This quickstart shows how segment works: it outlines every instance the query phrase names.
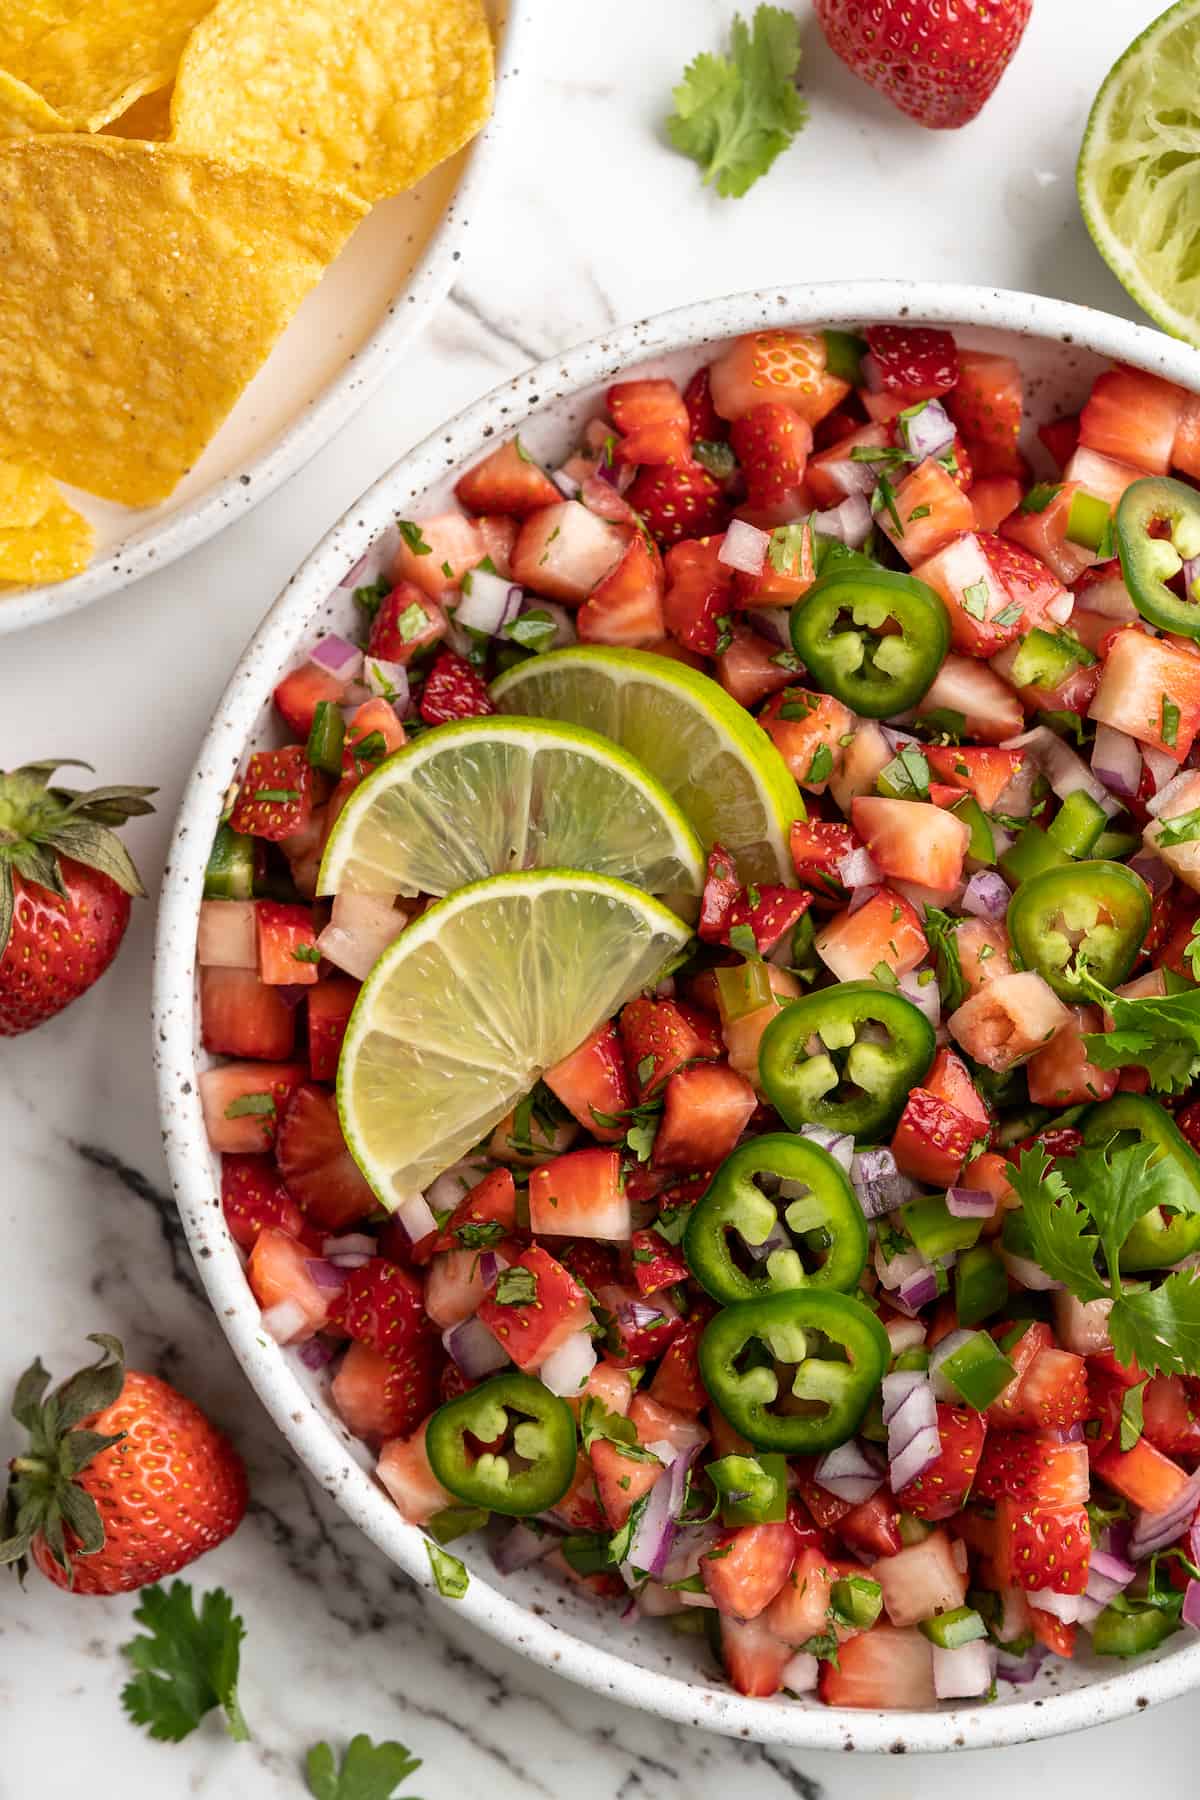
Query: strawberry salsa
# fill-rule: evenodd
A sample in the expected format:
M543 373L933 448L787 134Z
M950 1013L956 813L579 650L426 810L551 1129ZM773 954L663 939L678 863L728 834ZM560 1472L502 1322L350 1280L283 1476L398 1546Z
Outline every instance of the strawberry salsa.
M332 1375L331 1400L405 1518L425 1528L442 1591L465 1591L466 1569L440 1546L486 1525L502 1576L534 1563L680 1632L704 1634L734 1688L875 1709L980 1699L1032 1678L1045 1655L1135 1656L1200 1621L1200 754L1200 399L1131 367L1102 372L1079 414L1041 427L1035 472L1021 447L1022 371L939 330L876 325L859 335L770 329L730 342L681 389L665 378L620 380L562 468L548 472L514 439L459 480L456 511L404 522L386 574L359 592L364 643L327 635L275 691L287 743L250 754L211 853L198 941L204 1111L225 1211L268 1333ZM316 899L321 850L349 794L413 736L496 711L488 683L518 662L574 643L651 651L709 675L757 721L799 788L785 880L749 882L717 842L685 956L556 1065L482 1144L390 1214L344 1142L332 1084L359 983L428 902L351 892Z

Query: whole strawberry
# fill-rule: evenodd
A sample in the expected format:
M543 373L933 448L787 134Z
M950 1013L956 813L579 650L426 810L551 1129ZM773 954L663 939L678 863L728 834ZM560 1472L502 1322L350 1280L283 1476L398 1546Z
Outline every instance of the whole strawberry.
M103 973L117 952L129 920L131 897L145 893L129 854L112 828L135 816L153 811L146 798L155 788L102 788L84 793L52 781L61 762L47 761L0 773L0 1036L14 1036L42 1024L87 991Z
M125 1369L122 1345L110 1335L92 1334L102 1359L74 1375L47 1396L50 1377L38 1359L18 1380L12 1412L29 1433L29 1448L11 1461L0 1561L24 1570L27 1555L54 1584L84 1595L111 1595L160 1581L226 1539L243 1519L249 1494L241 1457L195 1406L157 1377Z
M974 118L992 93L1019 43L1031 13L1032 0L815 0L815 10L830 46L852 70L920 124L932 128L957 128Z

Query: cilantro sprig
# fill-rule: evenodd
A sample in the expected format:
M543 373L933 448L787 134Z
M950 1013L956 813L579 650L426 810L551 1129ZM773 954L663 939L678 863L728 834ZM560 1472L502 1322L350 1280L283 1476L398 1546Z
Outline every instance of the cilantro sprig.
M136 1671L121 1693L122 1704L134 1723L146 1726L152 1739L178 1743L196 1729L209 1710L222 1709L231 1739L245 1742L250 1735L238 1701L237 1687L241 1643L246 1629L228 1594L219 1588L204 1594L197 1614L190 1585L176 1580L168 1589L158 1584L144 1588L133 1617L146 1631L121 1647Z
M1108 1329L1115 1353L1122 1362L1136 1362L1145 1373L1200 1374L1200 1274L1192 1270L1175 1270L1157 1287L1123 1285L1120 1270L1121 1249L1131 1229L1146 1212L1162 1204L1178 1209L1179 1190L1172 1178L1170 1158L1156 1156L1156 1146L1143 1141L1119 1148L1114 1143L1082 1148L1071 1161L1069 1177L1050 1167L1050 1159L1041 1145L1024 1152L1009 1177L1022 1205L1035 1260L1051 1278L1062 1283L1079 1301L1112 1300Z
M306 1761L307 1786L314 1800L393 1800L397 1787L421 1766L421 1759L413 1757L406 1747L394 1741L375 1743L365 1734L359 1734L351 1740L338 1766L333 1750L327 1742L318 1743L309 1750Z
M1117 995L1097 981L1084 966L1075 977L1088 998L1103 1006L1114 1020L1111 1032L1085 1034L1082 1040L1086 1056L1098 1067L1109 1069L1131 1066L1145 1067L1153 1090L1170 1094L1184 1091L1200 1077L1200 987L1192 992L1132 998Z
M794 85L801 52L798 22L791 11L773 5L758 5L750 25L736 14L730 29L731 56L701 52L687 67L682 82L672 91L676 109L665 125L672 146L701 166L705 185L713 183L722 197L741 197L774 163L807 121L807 106Z

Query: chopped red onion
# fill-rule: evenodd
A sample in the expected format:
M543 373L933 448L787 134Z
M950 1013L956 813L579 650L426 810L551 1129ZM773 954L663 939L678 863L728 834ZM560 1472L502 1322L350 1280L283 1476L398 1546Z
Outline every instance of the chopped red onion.
M887 1421L889 1453L894 1457L900 1455L920 1430L937 1423L936 1402L928 1377L924 1374L922 1382L911 1391Z
M1184 806L1178 810L1188 810L1187 802L1196 783L1196 770L1185 768L1172 778L1145 803L1147 812L1153 817L1160 818L1167 816L1167 810L1178 797L1184 799Z
M1188 1581L1181 1614L1182 1621L1191 1628L1200 1629L1200 1582L1193 1578Z
M307 1271L317 1287L327 1291L339 1291L345 1284L347 1271L325 1258L309 1258L306 1263ZM371 1259L364 1257L363 1264Z
M876 1219L894 1211L918 1193L917 1184L899 1171L892 1151L885 1146L858 1152L853 1157L850 1167L851 1179L864 1215L869 1219ZM885 1285L900 1287L903 1280L893 1283L885 1280ZM928 1266L921 1257L919 1266L923 1270Z
M521 1520L512 1526L496 1545L492 1553L493 1564L501 1576L511 1575L544 1559L557 1545L559 1540L553 1533L526 1520Z
M1048 1292L1060 1290L1064 1284L1053 1279L1036 1263L1031 1260L1002 1249L999 1254L1009 1276L1021 1286L1031 1291Z
M1084 1595L1061 1593L1053 1589L1028 1591L1026 1596L1029 1606L1050 1614L1066 1624L1078 1623Z
M1145 1560L1152 1554L1174 1542L1196 1523L1198 1497L1200 1493L1200 1470L1192 1475L1177 1501L1165 1513L1153 1514L1142 1511L1137 1516L1129 1546L1129 1557L1135 1563Z
M802 1127L798 1135L808 1139L824 1150L849 1174L854 1158L854 1138L848 1134L835 1132L829 1129L810 1124Z
M642 1329L662 1321L664 1314L661 1306L643 1301L623 1301L618 1308L618 1318L627 1328Z
M407 668L401 664L368 657L365 663L365 682L369 695L387 698L398 716L403 718L409 709L411 696Z
M859 1505L870 1499L883 1484L884 1474L855 1440L851 1439L826 1454L817 1464L814 1473L815 1481L827 1491L853 1505Z
M961 1218L987 1218L994 1217L997 1203L996 1196L984 1190L974 1189L968 1186L951 1186L946 1193L947 1210L953 1216Z
M782 1671L781 1682L783 1689L798 1695L813 1692L817 1688L819 1673L819 1662L816 1656L803 1652L796 1652L787 1663Z
M413 1243L418 1242L438 1229L436 1217L423 1194L417 1193L402 1203L396 1210L396 1216Z
M1011 897L1011 891L1002 876L993 869L979 869L968 881L960 902L963 912L994 922L1001 920L1005 917Z
M716 560L726 566L752 576L759 576L762 572L770 544L770 534L742 520L734 518L728 525Z
M1173 779L1179 768L1179 762L1166 752L1158 750L1150 746L1142 745L1141 750L1142 761L1150 773L1156 792Z
M311 1371L315 1372L326 1366L332 1359L335 1353L334 1346L327 1341L320 1338L315 1337L300 1344L297 1349L297 1355L302 1364Z
M305 985L287 984L279 984L274 987L274 993L289 1010L294 1010L306 999L310 991L310 987Z
M889 1340L893 1357L900 1355L906 1350L921 1347L925 1342L926 1328L919 1319L893 1318L888 1320L885 1327Z
M478 1316L474 1315L442 1332L442 1345L463 1374L473 1381L508 1365L509 1358L495 1336Z
M494 1250L486 1250L481 1253L479 1260L479 1275L486 1289L490 1289L494 1284L499 1273L509 1266L507 1259Z
M341 579L339 586L345 588L352 588L360 584L363 576L367 570L370 559L369 553L366 553L356 561Z
M837 866L838 878L847 889L856 890L866 887L882 885L882 872L866 848L860 846L843 856Z
M757 1243L753 1243L739 1230L737 1234L747 1254L757 1263L765 1262L770 1255L777 1251L790 1249L792 1242L790 1235L781 1221L777 1219L765 1238Z
M1025 1685L1034 1680L1048 1652L1047 1646L1036 1642L1022 1657L1017 1658L1002 1650L998 1650L996 1673L998 1677L1016 1685Z
M1118 1592L1124 1589L1135 1577L1137 1571L1131 1563L1102 1549L1096 1548L1091 1553L1086 1591L1089 1597L1105 1605Z
M931 1270L931 1266L916 1248L888 1258L884 1256L880 1244L876 1242L874 1256L874 1266L882 1287L894 1294L914 1275Z
M330 1259L351 1255L363 1255L369 1257L375 1253L376 1245L375 1240L366 1233L352 1232L337 1236L327 1237L322 1244L322 1255Z
M1143 851L1130 859L1128 867L1144 881L1153 896L1158 897L1170 887L1173 879L1171 869L1152 851Z
M953 443L957 430L938 399L927 400L917 411L899 418L898 429L905 448L913 455L922 460L935 457Z
M880 891L879 886L864 886L855 888L851 892L847 909L848 916L852 916L876 896Z
M933 969L912 970L898 977L898 990L926 1016L935 1028L941 1023L941 994Z
M461 627L489 636L496 636L519 614L524 590L494 572L475 567L464 579L462 596L455 613L456 623Z
M909 1396L919 1388L928 1387L928 1376L923 1370L904 1370L893 1372L883 1377L881 1385L882 1414L885 1425L889 1424Z
M897 1493L941 1455L941 1445L937 1422L936 1402L928 1376L923 1371L905 1371L883 1378L883 1407L887 1428L888 1480L892 1493ZM919 1378L910 1385L906 1381L911 1374Z
M936 1425L922 1427L890 1464L890 1484L893 1494L899 1493L937 1461L941 1454L941 1439Z
M565 648L574 645L579 638L573 616L568 609L556 602L543 599L535 595L528 595L520 608L522 616L534 611L548 615L555 625L555 635L550 644L551 648Z
M572 1335L541 1364L538 1370L538 1377L551 1392L564 1397L575 1397L581 1392L598 1360L593 1337L588 1330L580 1330Z
M308 1320L304 1308L297 1302L288 1298L264 1310L261 1315L261 1326L277 1344L286 1345L296 1338L299 1333L307 1328Z
M929 1373L935 1397L944 1402L959 1404L961 1396L941 1371L942 1364L959 1350L976 1337L975 1330L961 1328L946 1334L931 1351Z
M1038 726L1003 742L1001 748L1027 750L1040 767L1056 796L1061 800L1081 788L1111 817L1123 809L1121 805L1075 752L1047 726Z
M363 652L358 646L335 634L327 634L316 641L309 652L308 661L337 680L348 682L358 679L363 668Z
M1126 799L1136 796L1140 787L1142 772L1142 749L1134 739L1106 724L1101 723L1096 726L1096 734L1091 756L1091 769L1108 790Z
M997 1650L982 1638L953 1649L947 1649L934 1645L932 1651L934 1688L938 1700L971 1698L986 1694L991 1688L997 1669Z
M854 492L849 495L835 508L814 514L811 521L814 531L823 536L839 540L849 548L858 549L867 541L874 523L869 502L862 492Z
M620 1564L620 1572L628 1587L636 1587L647 1574L654 1580L661 1579L677 1530L676 1522L672 1512L672 1500L676 1485L673 1479L674 1462L658 1478L649 1491L648 1500L631 1538L627 1559ZM675 1457L675 1462L683 1462L686 1467L695 1453L695 1446Z
M934 1301L939 1293L936 1275L932 1268L928 1268L901 1284L894 1297L895 1304L902 1310L915 1314Z
M1200 580L1200 558L1186 558L1182 564L1182 573L1185 598L1192 601L1198 597L1196 590L1197 584Z
M747 616L748 622L756 634L778 647L787 650L791 650L790 623L790 612L788 608L756 607Z

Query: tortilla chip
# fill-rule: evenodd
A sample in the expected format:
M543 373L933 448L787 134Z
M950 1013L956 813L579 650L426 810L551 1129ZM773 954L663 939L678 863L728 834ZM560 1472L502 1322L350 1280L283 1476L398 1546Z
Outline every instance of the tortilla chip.
M85 569L90 561L94 544L94 533L91 524L55 491L49 506L34 525L24 528L0 529L0 582L33 585L43 585L63 581Z
M124 112L141 96L166 86L173 77L190 31L209 10L213 0L87 0L82 6L68 0L56 9L61 21L2 50L7 25L0 28L0 64L45 97L73 127L95 131ZM44 15L51 10L44 5L36 9Z
M147 141L166 141L171 135L170 111L173 87L168 86L145 95L119 117L103 127L105 134L123 138Z
M347 193L313 187L264 168L232 165L153 143L66 134L0 143L0 453L35 461L66 482L127 505L150 505L166 497L194 462L327 264L335 257L366 208Z
M0 137L22 137L38 133L70 130L70 125L43 97L4 69L0 67Z
M472 138L487 119L492 95L494 56L481 0L315 0L220 0L190 38L178 71L173 109L174 141L195 149L261 162L311 180L339 184L370 201L407 189Z
M12 0L0 17L0 66L10 67L17 57L49 32L74 19L88 5L88 0Z
M57 496L57 489L47 473L34 465L0 461L0 530L23 529L35 525L47 512Z

